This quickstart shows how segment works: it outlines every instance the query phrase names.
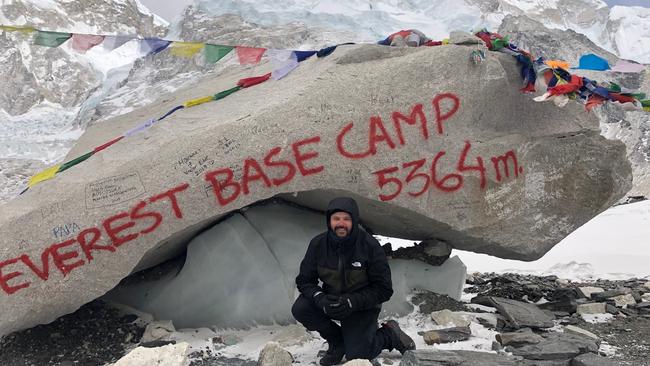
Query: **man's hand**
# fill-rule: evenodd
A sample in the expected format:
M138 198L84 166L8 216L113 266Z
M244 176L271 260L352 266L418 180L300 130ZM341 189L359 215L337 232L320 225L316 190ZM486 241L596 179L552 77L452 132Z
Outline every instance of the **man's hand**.
M325 310L326 314L333 318L333 319L340 320L344 319L351 315L354 310L353 302L351 301L349 296L345 295L337 298L337 303L335 304L329 305L329 309Z
M331 306L339 303L339 298L338 296L322 293L321 293L315 297L315 301L316 305L320 308L327 314L328 310Z

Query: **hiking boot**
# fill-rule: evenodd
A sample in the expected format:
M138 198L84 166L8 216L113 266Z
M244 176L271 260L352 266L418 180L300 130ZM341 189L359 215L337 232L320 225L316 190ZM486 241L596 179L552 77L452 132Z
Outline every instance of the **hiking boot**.
M390 320L382 324L384 328L388 329L391 332L392 346L402 354L409 350L415 350L416 346L414 341L411 337L401 330L398 323L394 320Z
M345 354L344 343L333 343L328 341L328 349L325 354L320 360L319 362L321 366L325 366L336 365L340 363L343 358Z

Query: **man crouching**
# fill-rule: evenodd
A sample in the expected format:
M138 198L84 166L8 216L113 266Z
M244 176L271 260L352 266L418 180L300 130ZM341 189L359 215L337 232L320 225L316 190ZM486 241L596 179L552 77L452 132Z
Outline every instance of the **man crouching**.
M359 212L356 202L351 198L342 197L332 200L329 204L326 213L327 232L322 233L311 240L296 279L297 287L301 294L296 300L292 308L292 315L310 331L317 331L328 343L328 349L325 355L320 361L321 366L339 364L345 354L347 360L358 359L372 360L384 349L396 349L402 353L415 349L415 342L400 329L396 321L390 320L378 328L378 318L382 303L388 301L393 294L390 268L383 250L377 240L359 227ZM322 289L318 284L319 278L323 284ZM340 320L340 326L331 320Z

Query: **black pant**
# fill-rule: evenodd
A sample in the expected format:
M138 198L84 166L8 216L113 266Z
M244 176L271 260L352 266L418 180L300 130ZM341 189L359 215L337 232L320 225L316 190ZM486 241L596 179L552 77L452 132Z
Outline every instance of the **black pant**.
M301 294L293 304L292 313L295 319L311 331L317 331L327 342L338 344L343 343L347 360L358 359L374 359L384 349L391 349L390 336L384 328L378 328L377 320L381 309L377 308L354 312L347 318L340 321L340 326L334 322L311 300Z

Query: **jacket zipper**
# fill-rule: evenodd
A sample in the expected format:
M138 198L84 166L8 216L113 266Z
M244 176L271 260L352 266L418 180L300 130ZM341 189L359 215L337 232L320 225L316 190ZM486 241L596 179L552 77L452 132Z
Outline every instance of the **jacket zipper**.
M341 294L343 294L347 292L347 290L345 282L345 273L344 262L343 257L341 251L339 251L338 260L338 267L339 273L341 277Z

